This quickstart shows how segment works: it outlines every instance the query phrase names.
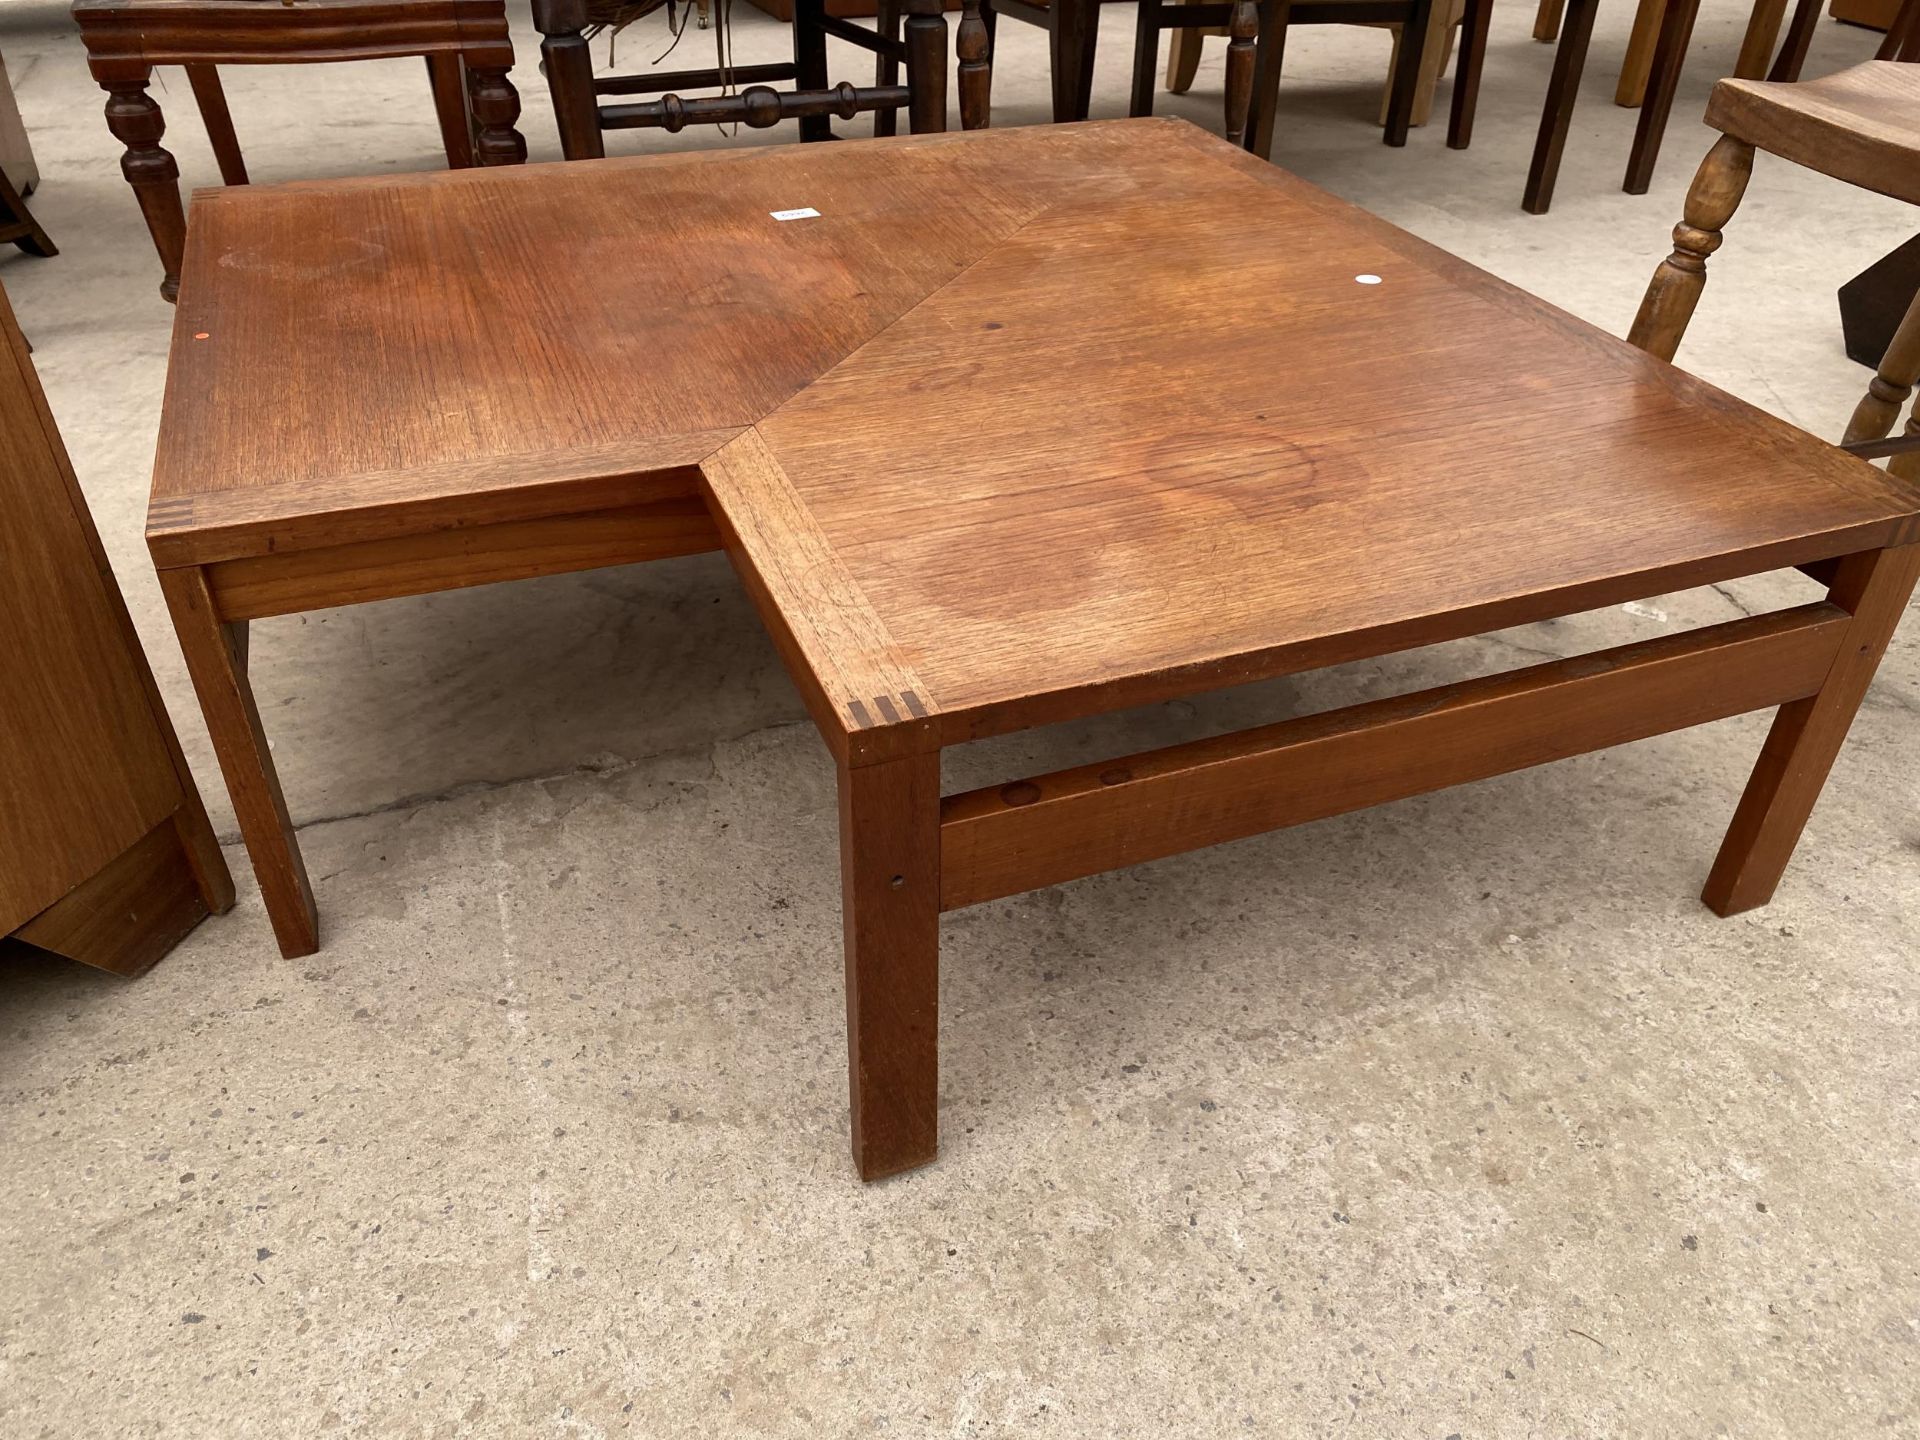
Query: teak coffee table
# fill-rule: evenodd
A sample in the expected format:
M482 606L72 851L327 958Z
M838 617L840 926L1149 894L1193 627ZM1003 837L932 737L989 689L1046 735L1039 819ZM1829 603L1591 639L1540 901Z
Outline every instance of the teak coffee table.
M1723 915L1769 899L1920 571L1920 492L1309 186L1176 122L1131 122L261 188L196 201L155 486L151 541L283 948L316 944L313 909L246 684L238 626L254 616L724 545L785 658L839 770L853 1153L868 1179L926 1163L936 1151L938 931L942 911L1760 708L1781 708L1704 891ZM944 746L1797 565L1829 583L1825 600L1601 652L962 794L940 794Z

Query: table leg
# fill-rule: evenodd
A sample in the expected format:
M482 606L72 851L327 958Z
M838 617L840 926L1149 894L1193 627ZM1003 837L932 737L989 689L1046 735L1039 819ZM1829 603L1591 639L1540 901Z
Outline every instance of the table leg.
M166 128L160 107L147 92L151 70L141 66L135 75L101 82L108 92L105 113L110 132L126 147L120 166L138 201L164 269L161 293L170 302L177 297L184 244L186 219L178 185L178 170L174 157L159 144Z
M223 86L215 65L191 64L184 67L224 183L228 185L243 185L249 183Z
M1593 27L1596 0L1568 0L1567 12L1556 52L1550 81L1523 198L1523 210L1533 214L1545 214L1549 210Z
M203 572L197 568L161 569L159 578L282 955L291 958L315 953L319 942L316 906L247 675L245 622L222 622Z
M1771 898L1920 574L1920 544L1849 556L1841 565L1828 595L1855 617L1832 669L1818 693L1780 708L1705 886L1702 900L1719 915L1730 915L1762 905Z
M425 60L444 151L450 169L471 168L474 163L472 118L467 95L463 60L458 53L439 52L426 55Z
M940 752L934 751L860 767L840 766L840 833L852 1150L862 1179L877 1179L932 1161L937 1150Z
M1699 7L1699 0L1668 0L1646 98L1641 108L1623 187L1629 194L1643 194L1647 191L1681 75Z

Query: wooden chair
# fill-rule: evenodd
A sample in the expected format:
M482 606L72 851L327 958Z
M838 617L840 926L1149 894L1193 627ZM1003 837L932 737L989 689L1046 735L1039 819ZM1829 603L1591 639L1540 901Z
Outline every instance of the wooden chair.
M1460 33L1459 56L1449 133L1449 146L1463 149L1470 140L1480 76L1483 68L1491 0L1445 0L1430 7L1425 39L1417 42L1417 65L1412 102L1406 118L1411 127L1428 123L1437 82L1447 63L1456 27ZM1187 28L1175 32L1166 70L1166 88L1172 93L1186 93L1194 78L1205 38L1216 31ZM1391 138L1397 80L1407 56L1407 24L1398 20L1364 22L1386 28L1394 35L1387 84L1382 101L1380 124L1389 130L1388 143L1398 143ZM1289 13L1289 27L1327 22L1325 0L1293 0Z
M526 145L514 127L521 105L507 74L514 62L503 0L75 0L73 12L87 47L91 74L107 92L108 127L127 149L121 166L140 203L165 271L160 293L171 301L177 293L186 225L175 158L160 145L166 121L147 89L155 65L184 65L227 184L245 184L247 179L216 68L219 64L275 64L425 56L450 165L491 165L523 162Z
M1226 138L1260 156L1269 158L1286 33L1291 23L1394 23L1419 40L1403 47L1391 84L1385 139L1389 145L1405 145L1435 0L1233 0L1229 3L1172 3L1168 0L1141 0L1137 7L1130 116L1153 114L1160 32L1224 28L1229 36L1224 106ZM1088 118L1096 53L1100 0L983 0L990 34L998 13L1046 29L1049 35L1054 119L1057 123Z
M543 61L565 157L570 160L603 157L605 130L658 127L675 133L691 123L741 123L758 129L796 118L802 142L832 139L831 120L875 111L875 134L894 134L898 109L906 108L913 133L946 129L947 26L941 0L888 0L873 31L827 13L824 0L796 0L793 61L719 69L595 77L584 32L590 24L586 0L532 0L534 23L542 35ZM980 0L965 0L957 41L959 99L963 128L986 127L990 86L989 43ZM826 41L831 34L877 56L877 82L870 86L828 83ZM673 92L682 89L708 89L746 82L738 93L687 99ZM602 105L600 96L662 94L660 99ZM794 81L795 89L780 92L766 82ZM907 84L894 84L904 63Z
M52 257L58 253L57 248L29 209L24 198L4 171L0 169L0 243L11 241L23 252L40 257Z
M1721 80L1712 93L1705 121L1723 133L1700 167L1687 196L1683 221L1674 229L1674 251L1656 270L1629 334L1630 342L1664 359L1672 360L1705 285L1707 258L1720 247L1723 229L1744 195L1756 150L1763 150L1852 185L1920 205L1920 65L1876 59L1824 78L1801 82ZM1893 454L1891 470L1920 481L1920 414L1911 419L1901 440L1885 441L1920 376L1920 299L1910 305L1843 437L1842 446L1869 458ZM1904 35L1892 47L1904 48Z

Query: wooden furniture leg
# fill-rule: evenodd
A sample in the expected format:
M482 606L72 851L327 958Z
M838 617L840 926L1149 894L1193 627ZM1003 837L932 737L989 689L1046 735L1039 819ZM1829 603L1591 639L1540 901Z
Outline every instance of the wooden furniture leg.
M803 90L825 90L828 85L828 66L825 31L821 21L825 11L825 0L795 0L792 26L796 87ZM800 117L798 121L799 138L804 144L832 139L831 116L821 114Z
M1627 108L1636 108L1643 104L1665 8L1665 0L1639 0L1622 64L1615 95L1615 104Z
M1787 0L1755 0L1733 73L1736 78L1761 79L1767 75L1786 15Z
M166 127L160 108L148 93L151 69L142 66L136 74L104 83L108 93L105 111L109 130L126 148L120 166L138 201L163 266L162 296L172 302L177 296L185 233L185 213L178 186L178 169L174 157L159 144Z
M1053 91L1053 118L1056 123L1084 120L1088 117L1098 36L1100 0L1053 0L1049 33Z
M840 832L852 1150L862 1179L875 1180L931 1161L937 1150L938 1056L938 959L940 896L940 767L938 750L871 765L839 768Z
M1539 0L1532 31L1533 38L1542 43L1553 43L1560 36L1566 0Z
M1270 160L1277 112L1278 93L1291 14L1291 0L1261 0L1258 16L1259 33L1256 41L1253 110L1247 148L1261 158Z
M532 0L533 22L542 35L541 50L564 157L569 160L605 157L604 136L599 123L589 47L582 33L587 21L585 0Z
M1920 295L1909 305L1868 386L1867 392L1857 404L1844 434L1842 444L1850 444L1883 438L1891 432L1920 377Z
M24 198L4 171L0 169L0 243L10 241L23 252L47 259L58 254L57 248L30 210Z
M901 39L901 14L897 0L877 0L875 27L880 38L898 43ZM892 55L876 53L875 84L882 87L899 84L900 64ZM889 107L874 112L873 132L876 137L897 135L898 109Z
M1417 89L1429 46L1432 42L1431 14L1436 7L1435 0L1411 0L1408 20L1404 24L1399 60L1394 68L1384 143L1396 147L1405 146L1412 119ZM1413 45L1405 43L1412 36Z
M1252 0L1234 0L1228 23L1229 41L1226 57L1225 84L1225 137L1230 144L1245 148L1254 87L1256 43L1258 28L1258 12ZM1150 57L1145 72L1147 86L1151 92L1154 66Z
M1169 93L1184 94L1191 88L1203 55L1205 31L1196 26L1172 30L1165 76L1165 87Z
M910 91L909 126L911 134L938 133L947 128L948 29L941 0L902 0L907 82Z
M1672 361L1705 285L1707 258L1721 246L1723 228L1740 203L1751 174L1754 148L1729 136L1721 136L1703 161L1688 192L1682 222L1673 229L1674 250L1656 269L1630 330L1628 342L1664 360Z
M1157 63L1161 31L1156 0L1144 0L1136 6L1136 19L1129 112L1130 119L1153 115L1158 67ZM1229 97L1228 109L1231 114L1232 101Z
M1822 0L1798 0L1788 25L1786 38L1766 76L1770 81L1798 81L1822 8Z
M246 623L223 623L203 572L197 568L159 570L159 578L281 953L289 958L315 953L319 941L316 906L246 672Z
M1819 693L1780 708L1705 886L1702 899L1722 917L1764 905L1772 896L1920 574L1920 544L1849 556L1839 567L1828 597L1854 617L1846 639Z
M1628 194L1642 194L1647 191L1683 68L1699 6L1699 0L1668 0L1650 78L1648 95L1641 108L1623 187Z
M224 90L216 67L209 64L191 64L184 67L224 183L228 185L243 185L249 182Z
M450 169L471 168L474 164L473 127L462 58L457 53L437 52L425 56L426 65L444 150Z
M981 8L981 0L963 0L962 15L955 38L956 60L956 79L962 128L966 130L986 129L990 124L991 102L991 42Z
M1467 0L1460 40L1460 50L1451 104L1447 142L1450 148L1465 149L1470 145L1491 19L1492 0Z
M1597 0L1569 0L1566 17L1560 36L1523 197L1523 210L1533 214L1545 214L1549 209L1588 50Z
M514 126L520 111L519 96L507 76L507 65L467 65L473 114L476 122L474 153L478 165L489 166L525 163L526 143Z

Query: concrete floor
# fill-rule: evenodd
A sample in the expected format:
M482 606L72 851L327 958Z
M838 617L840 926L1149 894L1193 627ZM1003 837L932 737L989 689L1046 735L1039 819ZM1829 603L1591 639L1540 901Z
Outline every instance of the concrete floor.
M236 846L241 903L133 985L17 950L0 982L0 1433L9 1436L1207 1436L1920 1435L1920 1106L1915 1087L1920 627L1899 639L1775 904L1724 922L1694 898L1765 725L1753 717L958 914L945 925L943 1158L922 1173L863 1189L847 1160L831 767L726 567L707 558L374 605L258 626L254 673L324 916L321 954L282 962ZM1498 11L1475 147L1448 153L1436 126L1388 151L1371 125L1387 53L1380 32L1319 27L1290 41L1277 160L1609 329L1623 330L1708 136L1692 119L1737 46L1740 6L1708 7L1653 195L1618 192L1633 116L1609 104L1630 7L1604 12L1554 214L1527 218L1517 202L1550 56L1519 2ZM218 826L233 825L139 538L171 313L64 9L38 0L0 10L0 37L47 179L34 204L65 253L0 267ZM1867 377L1840 354L1831 291L1914 229L1911 211L1764 160L1682 360L1722 385L1813 430L1835 433ZM952 766L955 786L1709 621L1798 593L1776 580L1687 594L1425 653L984 746ZM233 109L257 180L431 166L436 138L420 66L401 62L234 74ZM1043 118L1040 32L1006 24L996 83L1000 124ZM1123 111L1131 18L1108 13L1095 113ZM177 74L162 98L190 184L216 177ZM537 159L558 153L522 15L523 127ZM1812 72L1864 57L1872 37L1823 25ZM1192 96L1164 109L1216 124L1219 41ZM783 32L741 7L740 56L778 53ZM659 53L651 23L621 38L624 63Z

